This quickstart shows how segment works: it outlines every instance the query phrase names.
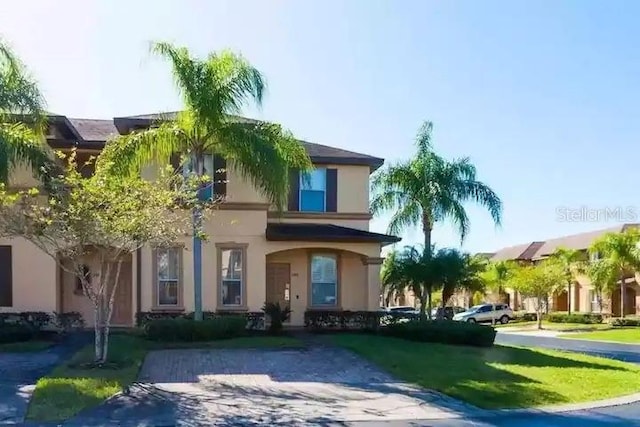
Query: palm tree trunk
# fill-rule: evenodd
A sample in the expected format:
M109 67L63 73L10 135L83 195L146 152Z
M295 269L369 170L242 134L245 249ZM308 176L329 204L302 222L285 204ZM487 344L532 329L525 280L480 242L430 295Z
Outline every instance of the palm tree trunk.
M424 242L424 246L425 252L426 250L428 254L431 254L432 246L432 242L431 238L432 228L431 222L428 216L427 215L423 215L423 224Z
M202 209L197 205L193 210L193 257L194 279L194 320L199 321L203 320L202 303L202 243L199 234L201 228L202 218ZM195 171L198 177L203 176L204 160L202 153L196 153L195 161Z

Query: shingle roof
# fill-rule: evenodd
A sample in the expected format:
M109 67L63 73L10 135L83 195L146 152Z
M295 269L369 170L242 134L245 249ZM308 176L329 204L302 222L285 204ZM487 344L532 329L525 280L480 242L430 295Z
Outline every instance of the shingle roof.
M68 118L69 121L84 141L99 142L105 142L110 138L122 132L128 132L132 128L148 126L154 121L175 119L179 112L169 112L137 115L133 116L119 117L109 120ZM384 159L343 149L300 140L314 163L357 165L365 165L370 166L371 170L375 170L382 166ZM234 115L234 120L249 122L259 122L254 119Z
M329 224L301 223L268 223L266 231L266 236L267 240L276 241L306 241L329 242L347 241L348 242L373 242L387 244L398 242L400 238L394 236L345 227Z
M563 247L570 249L578 249L576 250L588 249L591 244L596 240L607 233L612 232L621 232L630 227L638 226L640 224L620 224L613 227L587 232L575 234L553 239L546 240L540 248L535 254L533 259L538 259L550 255L558 248Z
M553 253L557 248L564 247L570 249L582 250L587 249L597 239L607 233L612 232L621 232L631 227L638 227L640 224L629 223L618 225L604 229L570 235L543 241L536 241L504 248L499 250L490 258L492 261L515 260L534 260L543 258Z
M493 256L489 259L492 261L499 261L514 260L523 259L522 254L530 247L532 243L526 243L509 247L503 248L495 252Z
M89 119L68 118L69 121L79 134L83 140L87 141L100 142L105 141L114 136L118 135L119 133L114 124L113 120Z

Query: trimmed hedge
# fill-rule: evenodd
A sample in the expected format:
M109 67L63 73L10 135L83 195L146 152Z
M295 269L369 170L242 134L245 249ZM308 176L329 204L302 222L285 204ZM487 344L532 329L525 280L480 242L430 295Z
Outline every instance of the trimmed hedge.
M616 318L611 321L612 326L617 327L640 327L640 318Z
M333 332L339 330L345 331L350 330L374 331L380 327L381 318L386 314L382 312L366 311L348 311L312 310L307 310L304 315L304 326L314 332Z
M210 341L236 337L246 335L247 331L246 326L246 318L242 316L223 316L212 319L206 319L199 322L189 319L184 318L162 319L152 320L147 323L145 329L145 337L151 340L156 341L174 342L179 341L189 342L198 341Z
M569 314L565 313L551 313L547 316L547 320L552 323L569 323L592 324L598 324L603 322L603 315L596 313L573 313Z
M483 347L491 347L494 343L496 334L496 330L491 326L474 323L461 322L441 320L435 321L410 321L402 323L395 323L379 329L379 333L383 335L395 337L413 341L426 342Z
M262 312L249 312L243 313L222 311L214 312L207 311L203 313L203 320L212 320L224 317L243 317L246 322L246 330L265 330L265 314ZM155 320L172 319L184 319L191 320L195 317L193 312L172 312L138 312L136 315L136 325L139 327L145 327L151 322Z
M35 337L35 330L31 327L27 325L19 324L4 324L0 326L0 343L7 343L27 341Z

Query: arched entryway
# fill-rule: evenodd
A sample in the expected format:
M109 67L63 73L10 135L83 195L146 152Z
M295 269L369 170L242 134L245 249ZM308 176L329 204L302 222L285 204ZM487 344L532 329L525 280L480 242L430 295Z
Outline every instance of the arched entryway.
M624 311L625 315L635 315L637 311L636 297L637 293L633 286L626 285L625 302L625 307ZM611 293L611 312L614 317L621 317L621 290L619 286Z

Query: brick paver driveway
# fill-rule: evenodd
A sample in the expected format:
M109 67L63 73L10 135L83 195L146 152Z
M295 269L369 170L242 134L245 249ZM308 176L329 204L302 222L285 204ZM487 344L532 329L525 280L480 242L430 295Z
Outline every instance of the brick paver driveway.
M475 413L476 409L439 394L426 391L400 382L351 353L341 349L321 347L304 350L166 350L153 352L148 355L140 374L140 384L132 389L130 396L121 396L93 411L73 420L71 424L106 425L110 422L119 425L331 425L335 422L405 420L455 418Z

